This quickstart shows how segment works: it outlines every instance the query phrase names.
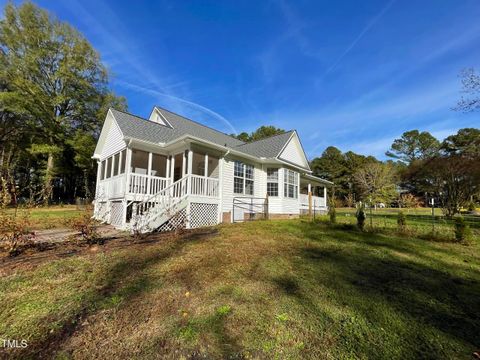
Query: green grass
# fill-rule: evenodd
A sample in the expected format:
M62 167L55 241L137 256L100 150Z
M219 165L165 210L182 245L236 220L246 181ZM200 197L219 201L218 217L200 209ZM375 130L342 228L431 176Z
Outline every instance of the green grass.
M431 209L424 208L410 209L404 209L392 208L390 209L379 209L375 210L365 209L367 217L364 225L368 228L383 231L397 232L398 228L397 221L400 209L405 215L407 224L404 232L417 236L434 238L447 240L454 239L454 219L448 219L443 216L441 209L435 209L435 218L432 218ZM340 224L349 224L356 225L355 209L349 208L341 208L337 210L337 222ZM480 216L474 216L468 215L464 217L466 222L472 228L473 234L480 237ZM328 217L324 216L318 216L319 221L328 221Z
M126 249L53 261L32 269L19 271L0 280L0 338L28 339L30 345L27 350L8 354L18 357L34 356L37 349L51 356L93 358L224 357L340 359L468 358L480 345L480 241L477 237L470 246L388 235L355 232L299 220L283 221L261 221L220 227L217 235L165 241L151 245L133 245Z
M62 206L55 206L32 208L20 208L17 210L13 209L9 209L5 212L8 214L16 214L20 216L26 212L28 214L29 222L29 226L33 230L63 228L68 227L68 221L80 216L86 211L81 209L74 205L66 205Z

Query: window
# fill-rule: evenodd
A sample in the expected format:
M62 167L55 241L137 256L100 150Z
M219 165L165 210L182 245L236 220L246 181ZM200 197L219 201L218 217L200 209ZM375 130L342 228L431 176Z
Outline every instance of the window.
M267 168L267 192L268 196L278 196L278 169L276 168Z
M251 165L245 164L239 161L235 161L234 166L234 193L238 194L253 195L254 193L254 167Z
M298 198L298 178L297 173L293 171L288 169L284 169L284 197L293 198Z

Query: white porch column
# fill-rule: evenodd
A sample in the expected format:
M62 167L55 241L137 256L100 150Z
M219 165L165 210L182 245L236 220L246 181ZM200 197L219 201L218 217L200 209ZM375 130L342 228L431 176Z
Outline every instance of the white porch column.
M152 159L153 157L152 152L149 152L148 158L147 177L147 192L146 190L147 195L150 195L151 183Z
M324 206L327 206L327 188L328 187L324 186Z
M115 157L113 156L109 157L111 158L111 168L110 177L113 177L114 175L115 159Z
M312 216L312 194L311 183L308 183L308 212L310 219Z
M126 169L125 168L126 184L125 193L130 193L131 179L130 173L131 175L132 152L131 148L127 147L126 152L126 159L125 163Z
M167 156L166 163L166 169L165 176L167 180L167 182L170 177L170 156ZM168 184L167 185L168 187Z
M223 221L223 173L224 161L224 157L222 156L219 160L219 194L220 200L219 198L218 215L218 223L224 222Z
M188 162L187 171L190 176L192 174L193 162L193 152L194 151L190 150L188 152ZM187 183L187 187L186 191L188 195L189 194L191 193L192 182L192 178L191 176ZM187 209L187 213L189 214L189 206ZM188 216L187 217L188 219Z
M176 156L172 155L171 160L171 168L170 175L172 184L174 181L174 175L175 161L175 157Z
M205 163L204 170L204 176L207 177L208 177L208 154L205 154L205 160L204 158Z
M187 170L187 174L192 174L193 166L193 152L194 151L190 150L188 152L188 160L187 164L188 164Z
M101 161L97 160L97 175L95 191L95 200L98 196L98 192L101 175L102 170L101 165Z
M182 176L183 178L186 174L186 155L185 150L182 155L183 155L182 168Z

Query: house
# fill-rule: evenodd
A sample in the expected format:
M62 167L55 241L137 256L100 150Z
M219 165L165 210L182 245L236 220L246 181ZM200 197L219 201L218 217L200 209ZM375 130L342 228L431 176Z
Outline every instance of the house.
M94 217L118 228L143 232L172 230L180 226L191 228L214 225L223 222L232 222L261 218L290 218L309 211L309 191L311 198L310 209L320 212L327 211L327 187L333 183L313 176L296 130L250 143L245 143L233 137L159 107L154 107L148 119L113 109L108 111L93 157L98 163L98 169L94 207Z

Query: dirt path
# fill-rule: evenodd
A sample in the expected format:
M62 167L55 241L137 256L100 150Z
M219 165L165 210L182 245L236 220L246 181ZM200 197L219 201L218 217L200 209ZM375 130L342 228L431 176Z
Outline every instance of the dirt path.
M74 230L66 228L58 228L60 229L39 230L35 232L35 236L34 243L59 243L67 241L73 238L79 234ZM99 225L96 229L100 236L103 238L117 237L122 235L124 236L127 234L124 232L116 229L110 225Z

